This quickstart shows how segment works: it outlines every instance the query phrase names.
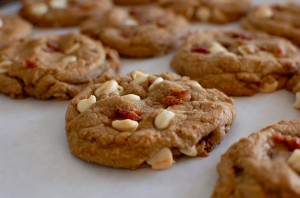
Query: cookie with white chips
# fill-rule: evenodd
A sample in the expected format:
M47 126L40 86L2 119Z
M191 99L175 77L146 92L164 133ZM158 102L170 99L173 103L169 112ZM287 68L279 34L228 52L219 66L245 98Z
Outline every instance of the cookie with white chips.
M235 118L235 110L233 100L215 89L204 89L196 82L173 73L165 73L161 75L152 75L135 71L127 75L118 76L114 79L101 84L96 84L88 88L73 99L66 112L66 132L69 145L72 154L84 160L110 167L134 169L151 165L153 169L164 169L173 165L177 156L207 156L222 140Z

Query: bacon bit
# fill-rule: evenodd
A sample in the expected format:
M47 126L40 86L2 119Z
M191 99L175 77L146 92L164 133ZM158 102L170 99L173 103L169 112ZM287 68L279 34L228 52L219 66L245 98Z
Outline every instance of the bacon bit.
M176 105L181 104L185 101L190 101L191 97L190 91L188 90L183 89L175 87L171 87L173 88L169 88L169 89L166 95L167 95L166 97L162 98L161 103L166 106L172 106Z
M125 119L129 119L139 122L142 120L140 116L142 115L142 112L134 109L133 110L131 109L125 109L118 107L115 110L115 114L116 112L117 117L121 117Z
M132 29L124 29L121 33L122 36L128 38L132 37L136 35L136 31L135 31Z
M134 7L133 7L129 9L128 12L130 15L135 16L139 15L141 12L142 11Z
M170 87L168 95L173 96L177 98L182 99L184 101L190 101L191 97L190 91L188 90L183 89L175 87L171 88Z
M47 52L56 52L61 51L61 50L60 46L58 42L54 40L49 40L49 42L48 40L46 44L47 46Z
M162 97L161 103L166 106L169 107L167 106L172 106L180 104L184 103L182 102L184 101L173 96L167 96L163 98Z
M209 54L210 52L208 48L202 47L196 47L191 50L193 52L205 54Z
M24 63L23 63L26 68L36 68L37 66L36 62L36 58L30 58L26 60L25 59Z
M282 57L284 54L284 52L282 48L280 47L276 48L274 50L274 55L277 57Z
M238 39L251 40L252 38L252 36L250 34L246 33L233 33L233 37Z
M159 27L166 27L168 23L167 20L161 18L156 21L156 25Z
M285 136L278 133L275 133L273 137L274 142L276 143L285 145L290 151L294 151L296 149L300 149L300 138L297 137Z

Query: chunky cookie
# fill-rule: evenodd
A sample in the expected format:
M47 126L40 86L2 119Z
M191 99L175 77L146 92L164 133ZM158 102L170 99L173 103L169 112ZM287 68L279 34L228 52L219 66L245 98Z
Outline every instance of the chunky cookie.
M13 44L7 48L0 51L0 93L6 94L13 98L20 98L30 96L40 99L47 99L51 98L66 99L72 98L95 80L104 80L109 78L119 69L119 59L117 53L113 50L103 47L100 42L96 42L86 36L76 33L72 33L61 36L52 36L33 39L22 40Z
M181 77L173 73L166 73L156 76L136 71L129 74L121 76L101 84L96 84L88 88L73 99L67 110L66 117L66 133L71 152L76 156L84 160L111 167L135 169L141 167L150 166L154 169L163 169L172 166L175 158L181 155L194 156L207 156L222 140L224 136L228 131L235 117L235 112L233 100L215 89L203 89L196 81L192 81L187 77Z
M31 33L32 31L32 27L28 22L17 16L18 15L5 16L1 15L3 16L0 16L0 48L6 47L7 46L13 42L18 40L24 38L28 37Z
M20 14L22 17L28 20L35 25L41 27L62 27L73 26L77 25L87 18L93 15L105 12L112 8L112 4L111 0L23 0L23 5L21 9Z
M282 121L274 125L265 128L258 132L251 135L247 138L244 138L230 147L226 153L222 156L221 161L217 167L219 178L215 186L212 198L250 198L254 197L265 198L285 198L300 197L300 120L294 120L290 121Z
M144 4L156 2L156 0L114 0L115 3L118 4L130 5L135 4Z
M189 30L189 24L183 17L174 15L172 12L163 10L163 9L156 7L146 7L142 8L115 8L110 11L106 15L89 20L82 24L81 31L86 34L100 40L105 44L118 50L121 55L129 57L146 57L165 54L175 47L182 38L186 36Z
M300 70L300 62L297 56L298 51L296 47L286 40L261 33L248 32L237 30L224 31L220 30L210 30L202 32L196 32L192 34L188 38L172 59L171 65L179 74L188 76L197 81L204 87L211 88L216 88L224 92L229 95L238 96L249 96L261 91L265 93L273 92L284 87L287 81L292 75Z
M161 6L172 10L179 14L180 14L193 21L197 21L217 23L227 23L235 21L241 18L247 12L250 7L250 0L208 0L160 0Z
M251 29L263 31L271 34L284 37L290 40L294 43L300 46L300 4L292 3L287 3L287 4L267 6L260 7L256 8L249 12L249 13L241 22L241 26L247 29Z

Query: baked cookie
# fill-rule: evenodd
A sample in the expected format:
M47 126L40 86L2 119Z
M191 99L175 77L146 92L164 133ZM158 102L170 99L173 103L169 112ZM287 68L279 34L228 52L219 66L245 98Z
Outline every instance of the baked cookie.
M66 99L72 98L95 80L103 80L108 79L119 69L119 59L116 51L103 47L100 42L96 42L89 38L78 33L72 33L61 36L52 36L33 39L21 40L0 51L0 93L6 94L13 98L22 98L27 96L31 96L40 99L47 99L51 98Z
M193 21L197 21L217 23L224 24L222 23L227 23L239 20L242 16L246 14L246 13L250 7L250 0L208 0L160 0L160 4L161 6L172 10L179 14L180 14Z
M96 14L103 13L107 11L112 8L112 4L111 0L23 0L23 5L20 11L20 15L35 25L41 27L63 27L74 26L80 24L84 20L89 17Z
M29 23L18 16L17 15L3 16L0 15L0 48L2 48L7 46L13 42L18 40L24 38L28 37L31 33L32 31L32 27Z
M260 7L256 8L249 12L249 14L241 21L241 25L243 28L256 30L263 31L275 35L284 37L290 40L294 43L300 46L300 4L292 3L286 3L286 4L267 6Z
M141 7L139 8L114 8L105 15L100 17L94 18L83 23L81 29L82 33L86 34L94 38L99 39L105 44L117 50L121 55L129 57L147 57L165 54L175 47L182 38L186 36L189 30L189 24L183 17L177 16L170 11L166 11L158 7Z
M261 198L285 198L300 197L300 120L293 120L291 121L282 121L274 125L265 128L258 132L251 135L247 138L242 139L230 147L226 153L222 156L221 161L217 166L217 170L219 174L219 178L216 184L213 192L211 198L250 198L254 197Z
M176 53L171 62L171 67L175 69L179 74L188 76L197 81L204 87L209 88L216 88L224 92L229 95L236 96L249 96L261 91L265 93L273 92L284 87L287 81L292 75L300 70L300 61L297 56L298 49L287 40L262 33L248 32L237 30L223 31L225 30L209 30L202 32L196 32L190 35L183 45Z
M129 5L136 4L142 4L153 3L157 1L155 0L115 0L113 1L117 4Z
M68 141L72 154L84 160L111 167L135 169L141 167L150 166L154 169L163 169L172 166L175 157L182 155L193 156L207 156L222 140L224 136L228 131L235 117L235 112L233 100L215 89L204 89L196 82L172 73L166 73L156 76L143 73L139 71L135 71L127 75L120 76L104 83L91 86L72 100L67 110L66 117L66 132Z

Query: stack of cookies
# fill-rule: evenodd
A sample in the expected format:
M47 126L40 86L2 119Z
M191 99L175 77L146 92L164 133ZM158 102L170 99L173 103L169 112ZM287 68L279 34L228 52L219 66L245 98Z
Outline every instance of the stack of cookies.
M0 15L0 93L7 95L14 99L29 97L44 100L50 99L71 100L66 113L66 130L67 140L72 154L84 160L110 167L133 169L148 167L159 170L171 167L175 161L185 156L196 157L206 157L223 139L228 132L236 117L235 102L230 96L250 96L260 93L270 93L282 89L287 89L297 94L294 108L300 108L300 61L299 57L300 35L300 5L295 3L256 7L252 6L250 0L157 0L23 0L19 15ZM217 169L220 176L211 197L300 197L300 132L300 120L280 122L242 139L231 147L222 157ZM170 61L170 66L176 73L168 72L153 74L136 70L126 74L117 74L122 65L120 58L149 58L165 55L176 50ZM67 34L33 37L31 32L35 28L64 28L67 27L78 27L79 32L71 32ZM221 29L192 30L190 24L201 23L226 24L239 21L242 29L225 30ZM277 168L282 169L268 178L272 171Z

